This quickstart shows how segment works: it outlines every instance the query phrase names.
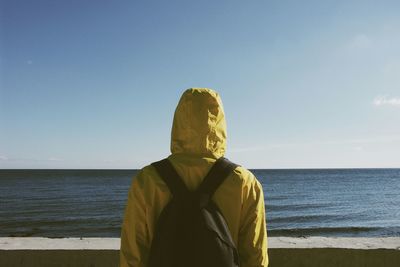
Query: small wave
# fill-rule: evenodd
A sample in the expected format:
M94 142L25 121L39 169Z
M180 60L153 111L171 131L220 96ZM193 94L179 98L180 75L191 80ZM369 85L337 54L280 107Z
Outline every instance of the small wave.
M321 204L315 204L305 203L303 204L266 204L265 207L266 211L293 211L302 210L317 209L327 207L332 205L327 203Z
M29 228L6 231L5 233L0 234L0 236L17 237L31 237L36 236L53 238L70 237L119 237L121 229L120 225L113 225L111 226L85 227L77 228L64 227L63 229L55 228L44 227L36 228Z
M323 214L321 215L296 215L292 216L274 217L270 217L270 218L266 220L270 223L289 223L296 222L294 223L314 222L318 222L330 220L335 219L343 218L343 216L341 215L333 215Z
M333 235L337 236L338 234L351 235L359 233L365 233L382 230L378 227L322 227L318 228L304 228L282 229L272 229L268 230L268 236L295 236L302 237L300 236L325 235Z
M288 199L288 196L284 195L280 195L278 196L270 196L266 197L266 201L280 200L287 199Z

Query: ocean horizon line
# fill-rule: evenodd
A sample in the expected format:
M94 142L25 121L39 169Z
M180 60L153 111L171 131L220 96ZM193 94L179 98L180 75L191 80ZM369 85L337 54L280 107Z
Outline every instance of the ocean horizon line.
M390 169L394 169L392 170L400 169L400 167L311 167L281 168L248 168L244 166L247 170L369 170ZM137 171L142 168L0 168L0 171L20 170L21 171L44 170L48 170L52 171L57 170L63 171L74 170L80 170L97 171L95 170L116 171L120 170L123 171L130 171L128 170ZM144 167L148 165L144 165Z

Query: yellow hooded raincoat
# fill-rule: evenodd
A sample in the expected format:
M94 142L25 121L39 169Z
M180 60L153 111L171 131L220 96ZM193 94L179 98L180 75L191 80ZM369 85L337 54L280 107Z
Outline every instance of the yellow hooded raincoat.
M171 155L168 157L189 190L195 190L199 185L215 161L225 153L226 145L226 125L224 112L221 100L218 93L210 89L202 88L191 88L184 92L179 102L174 115L171 138ZM217 190L213 197L213 201L217 204L224 216L238 250L241 267L264 267L268 265L266 224L263 192L261 184L251 172L239 165ZM120 267L145 267L157 220L161 212L172 197L167 186L159 176L153 166L149 165L140 170L132 180L128 195L121 232Z

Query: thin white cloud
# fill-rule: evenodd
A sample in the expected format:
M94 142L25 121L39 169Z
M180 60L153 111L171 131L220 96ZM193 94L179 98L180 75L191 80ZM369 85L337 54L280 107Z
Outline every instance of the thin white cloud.
M372 42L370 38L367 35L363 34L357 34L351 39L348 45L349 48L356 49L364 49L369 48L372 46Z
M229 149L229 152L236 153L246 152L250 152L264 150L266 149L263 147L258 146L255 146L251 147L240 147Z
M374 105L379 107L380 106L395 106L400 107L400 98L394 97L390 98L386 96L378 96L374 98L373 103Z
M336 140L329 140L310 142L304 142L282 143L274 143L268 144L261 146L251 146L247 147L237 148L228 149L230 153L240 153L262 151L268 150L285 149L295 149L301 147L312 147L331 146L344 145L349 147L355 150L360 151L365 150L363 145L374 144L379 144L396 143L400 142L400 135L384 135L380 136L365 138L350 139Z
M0 155L0 161L8 161L25 162L30 162L28 161L35 162L45 161L52 162L59 161L63 161L63 159L55 157L43 158L23 158L15 157L17 158L10 157L12 158L2 155Z
M62 161L62 159L54 157L49 157L51 158L47 158L47 161Z

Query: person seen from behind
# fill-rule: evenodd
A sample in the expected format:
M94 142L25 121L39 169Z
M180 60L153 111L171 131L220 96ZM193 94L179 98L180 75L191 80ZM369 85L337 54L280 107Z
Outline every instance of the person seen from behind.
M183 93L177 106L174 115L171 136L171 154L166 158L148 165L138 171L131 183L125 208L121 232L120 255L120 267L190 267L205 266L231 267L235 266L248 267L268 267L266 219L262 186L253 173L245 168L230 161L224 157L227 139L226 122L222 103L219 95L216 91L205 88L190 88Z

